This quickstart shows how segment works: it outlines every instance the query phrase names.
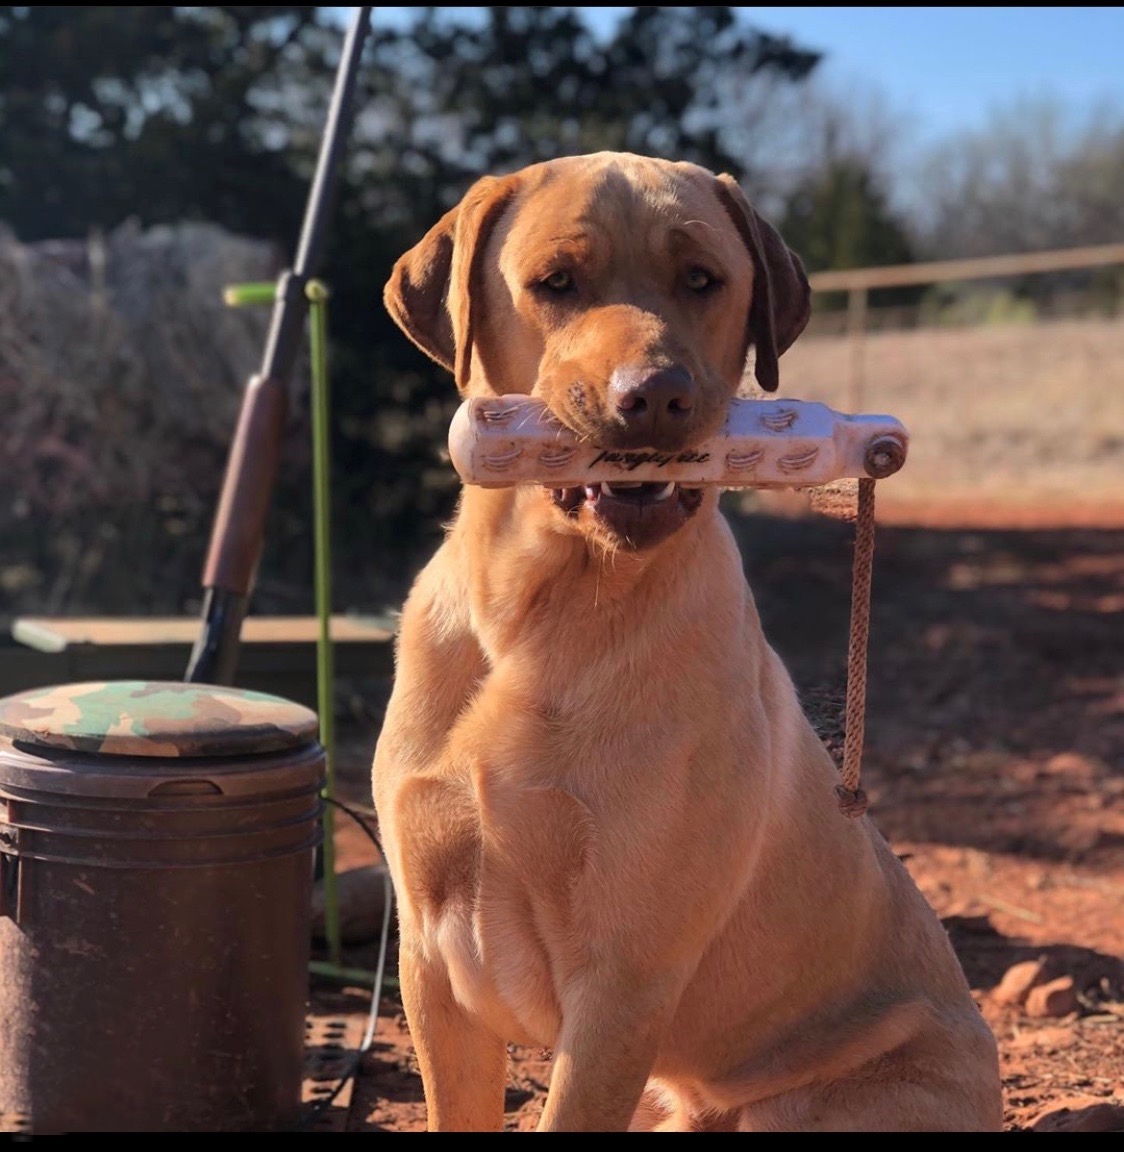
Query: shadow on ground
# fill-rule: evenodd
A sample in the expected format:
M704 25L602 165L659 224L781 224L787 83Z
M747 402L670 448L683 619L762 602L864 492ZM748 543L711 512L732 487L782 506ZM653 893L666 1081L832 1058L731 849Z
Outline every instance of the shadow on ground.
M1124 532L1114 530L958 530L880 526L876 538L864 773L880 826L891 839L940 842L1055 861L1124 864ZM816 517L730 516L767 634L787 663L807 702L841 701L845 682L851 578L851 528ZM819 726L832 724L810 708Z

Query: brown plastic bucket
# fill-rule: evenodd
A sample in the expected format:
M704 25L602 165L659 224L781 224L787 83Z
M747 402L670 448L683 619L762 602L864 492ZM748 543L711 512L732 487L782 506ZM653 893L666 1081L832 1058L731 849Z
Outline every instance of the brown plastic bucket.
M314 858L320 839L325 754L317 739L317 714L281 698L223 687L129 681L38 689L0 702L0 839L0 1112L11 1132L230 1132L292 1130L300 1122Z

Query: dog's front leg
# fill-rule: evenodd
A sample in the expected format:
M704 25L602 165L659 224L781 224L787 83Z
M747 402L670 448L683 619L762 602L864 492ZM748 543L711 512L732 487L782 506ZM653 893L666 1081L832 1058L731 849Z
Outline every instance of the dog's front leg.
M602 974L597 987L574 990L564 998L562 1031L556 1046L551 1083L545 1108L538 1127L540 1131L626 1131L641 1098L674 1004L650 983L624 975L607 981Z
M457 1003L442 962L425 958L406 936L400 941L399 972L402 998L419 1065L425 1093L428 1131L502 1131L507 1063L507 1044Z

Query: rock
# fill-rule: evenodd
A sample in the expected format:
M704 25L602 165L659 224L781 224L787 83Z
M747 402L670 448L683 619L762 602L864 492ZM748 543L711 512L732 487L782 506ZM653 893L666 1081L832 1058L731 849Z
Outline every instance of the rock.
M1032 1132L1124 1132L1124 1105L1100 1100L1094 1097L1076 1097L1053 1104L1029 1126Z
M1072 1026L1055 1026L1038 1029L1022 1031L1011 1037L1007 1042L1008 1051L1029 1052L1037 1050L1054 1053L1073 1047L1078 1043L1078 1036Z
M1028 960L1016 964L1009 968L993 991L992 996L995 1001L1006 1004L1021 1005L1025 1004L1029 994L1034 987L1043 981L1045 974L1045 962L1041 960Z
M341 942L347 944L361 943L381 937L386 904L387 872L385 865L372 865L351 869L338 874L336 880ZM316 882L312 896L312 936L322 941L325 937L325 902L324 883L322 879Z
M1027 1015L1035 1017L1061 1017L1077 1010L1078 1002L1072 977L1063 976L1054 980L1032 987L1027 995L1024 1006Z
M1045 772L1051 775L1067 777L1085 783L1090 783L1102 774L1096 762L1075 752L1064 752L1053 755L1044 766Z

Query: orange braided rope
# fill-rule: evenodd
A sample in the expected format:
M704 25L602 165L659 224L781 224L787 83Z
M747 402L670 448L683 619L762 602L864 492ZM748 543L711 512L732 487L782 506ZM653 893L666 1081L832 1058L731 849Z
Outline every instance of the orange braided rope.
M845 716L845 735L841 782L835 789L841 811L846 817L857 818L867 811L867 796L860 786L860 776L864 737L867 673L867 664L874 539L874 479L864 478L858 481L858 507L855 522L850 632L848 652Z

